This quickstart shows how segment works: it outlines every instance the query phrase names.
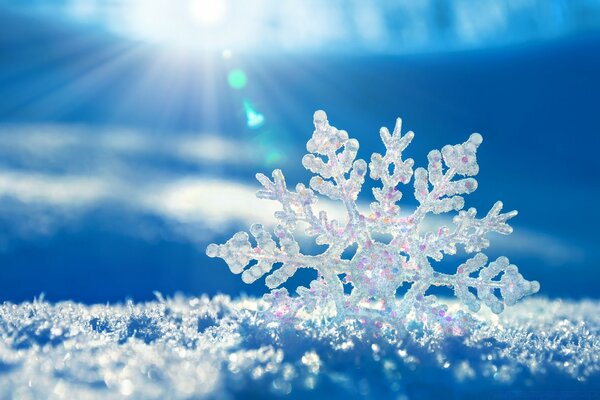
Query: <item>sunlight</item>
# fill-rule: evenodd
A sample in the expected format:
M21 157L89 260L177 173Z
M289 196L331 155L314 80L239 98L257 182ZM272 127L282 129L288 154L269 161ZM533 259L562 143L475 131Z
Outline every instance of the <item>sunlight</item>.
M261 2L251 3L246 2L231 4L226 0L184 0L169 2L161 0L135 0L128 2L119 2L112 17L107 21L112 29L125 36L132 37L140 41L174 47L189 49L222 51L227 48L246 49L257 43L263 35L262 16L265 10L261 6Z
M268 0L116 0L13 1L0 0L12 8L34 8L55 17L62 15L79 22L130 38L150 43L203 51L222 50L227 47L237 51L273 52L282 51L302 52L315 50L348 53L364 52L368 53L395 54L445 51L529 42L572 32L598 29L598 12L600 0L570 1L564 0L489 0L484 2L457 0L431 1L409 0L382 0L378 2L333 0L328 1L314 0L292 1ZM584 11L588 7L589 15Z
M227 11L227 3L223 0L190 0L188 5L191 17L201 25L215 25L221 23L226 15Z

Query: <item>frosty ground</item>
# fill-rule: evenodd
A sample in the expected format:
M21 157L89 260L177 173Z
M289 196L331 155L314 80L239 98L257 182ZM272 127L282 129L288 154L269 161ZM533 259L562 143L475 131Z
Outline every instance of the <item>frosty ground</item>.
M303 398L307 397L350 398L357 397L410 399L441 398L600 398L600 302L547 300L543 298L527 299L498 316L482 311L476 315L482 322L479 328L463 336L447 337L415 330L404 336L355 321L337 323L326 320L307 320L288 325L268 323L255 312L261 301L250 297L233 300L225 296L193 298L179 296L169 299L158 296L156 301L141 304L103 305L85 305L72 302L51 303L41 300L19 304L4 303L0 308L0 398L28 399L65 398L267 398L272 397Z

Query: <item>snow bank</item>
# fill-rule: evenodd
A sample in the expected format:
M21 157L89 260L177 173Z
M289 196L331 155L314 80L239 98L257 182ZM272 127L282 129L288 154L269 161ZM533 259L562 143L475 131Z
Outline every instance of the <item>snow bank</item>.
M177 297L168 300L159 296L157 301L143 304L107 305L86 305L70 302L51 304L42 300L18 305L5 302L0 308L0 398L29 399L65 398L70 399L105 398L264 398L284 396L288 398L324 397L332 398L526 398L597 398L600 394L600 301L572 302L539 298L526 300L498 316L484 312L477 313L483 324L467 336L445 337L415 330L407 337L356 322L335 323L324 320L306 320L289 327L262 320L255 314L261 300L246 298L234 300L224 296L195 298Z

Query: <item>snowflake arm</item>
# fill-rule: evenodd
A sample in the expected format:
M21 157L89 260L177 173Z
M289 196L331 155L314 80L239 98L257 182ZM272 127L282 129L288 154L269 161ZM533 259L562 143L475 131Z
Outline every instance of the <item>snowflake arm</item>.
M472 208L463 212L464 202L463 194L469 194L476 190L477 182L472 176L476 175L479 170L476 157L476 150L482 142L482 136L476 133L471 135L465 143L452 146L445 146L442 151L434 150L428 154L428 169L418 168L415 173L415 197L420 203L417 209L407 220L411 222L411 227L417 227L427 212L438 214L456 210L460 213L452 219L456 227L452 232L446 227L440 228L437 233L428 233L419 238L419 247L428 256L438 261L442 259L443 253L450 254L456 254L456 244L463 244L467 253L477 252L489 247L489 241L485 236L490 232L497 232L503 234L511 234L512 228L505 222L517 215L516 211L500 214L502 207L502 202L497 202L483 219L475 219L476 209ZM456 175L466 176L466 178L453 180ZM443 164L447 167L444 173ZM397 241L405 238L400 236Z
M316 243L333 245L330 253L340 253L346 247L354 232L351 228L361 219L356 204L356 200L362 186L366 173L366 161L359 159L355 161L359 146L357 139L350 139L347 133L329 125L325 113L317 111L314 117L315 132L307 144L308 153L302 159L304 167L316 175L310 179L310 189L299 183L296 187L296 192L288 191L285 180L280 170L274 170L272 181L263 174L257 174L256 177L264 188L256 194L260 198L280 201L284 209L275 214L282 224L290 229L294 229L296 222L306 222L309 226L306 233L311 236L317 236ZM342 200L348 213L348 220L346 224L341 224L335 220L329 221L326 212L321 211L316 215L313 208L317 201L314 191L335 200Z
M295 273L298 268L305 267L313 263L310 256L300 255L298 244L289 231L280 226L275 229L275 233L279 240L278 246L269 233L259 224L254 224L250 230L257 244L254 248L249 241L249 235L245 232L239 232L223 245L210 244L206 251L209 257L219 257L224 259L228 265L232 273L241 275L243 281L248 284L252 283L272 270L275 263L283 263L282 267L273 272L266 280L266 285L270 288L277 287ZM251 260L257 260L256 264L246 268Z
M505 213L500 213L503 205L501 201L497 201L485 217L481 219L475 218L476 214L476 208L470 208L466 211L462 210L452 219L456 229L452 231L446 227L440 227L436 233L429 232L420 239L420 248L424 248L427 256L439 262L443 257L443 253L452 255L457 253L456 244L462 244L467 253L478 252L489 247L490 243L486 236L489 232L494 232L506 235L512 233L513 229L508 225L507 221L518 214L516 210Z
M470 178L478 173L479 169L476 158L476 150L482 142L482 136L474 132L465 143L452 146L444 146L443 151L433 150L428 155L428 168L418 168L415 172L415 197L420 204L411 217L418 223L429 212L437 214L448 212L452 210L458 211L464 207L464 199L460 194L469 194L476 190L477 182L474 178ZM452 180L457 175L469 177L457 180ZM444 173L442 159L447 168ZM428 190L431 183L432 189Z
M348 222L345 227L343 237L337 240L338 245L332 247L330 253L341 253L348 244L355 232L353 228L361 224L361 217L356 205L356 200L364 182L367 168L366 162L361 159L356 160L359 144L357 140L349 138L347 132L330 126L324 111L317 111L314 115L315 130L306 147L309 152L302 159L303 167L317 175L310 179L311 188L323 195L333 200L341 200L344 204L348 214ZM369 238L357 237L361 242ZM368 233L363 228L362 233ZM346 178L347 173L351 175Z
M500 257L486 266L487 258L483 253L479 253L459 266L455 275L448 275L437 272L433 273L433 285L453 287L455 294L470 310L475 312L480 309L480 302L482 302L497 314L501 313L506 305L511 306L523 297L539 292L539 283L535 281L526 281L518 271L517 266L510 264L507 257ZM470 292L469 288L475 288L477 295ZM470 275L478 272L477 278ZM495 293L497 288L500 296Z
M289 229L294 229L297 222L304 222L308 224L308 228L305 232L310 236L316 236L316 244L330 244L335 243L338 239L339 229L338 222L334 220L328 221L327 215L325 211L321 211L317 217L312 206L318 201L313 191L302 184L297 184L295 193L287 189L285 179L281 171L277 169L272 172L273 181L269 180L265 175L260 173L256 175L257 180L263 185L264 189L257 191L257 197L263 199L275 200L281 203L283 210L275 212L275 216L283 225Z
M390 134L388 129L384 127L381 128L380 133L381 138L386 148L386 152L383 156L377 152L373 154L369 165L371 178L381 180L382 184L382 188L373 188L373 194L376 202L371 203L372 218L378 222L385 219L398 218L400 214L400 208L395 204L401 199L402 194L396 187L401 183L405 184L409 182L413 174L414 159L402 160L402 153L408 146L414 137L412 130L402 137L401 132L402 120L398 118L392 134ZM383 227L395 226L391 224L383 224ZM393 167L392 173L388 170Z

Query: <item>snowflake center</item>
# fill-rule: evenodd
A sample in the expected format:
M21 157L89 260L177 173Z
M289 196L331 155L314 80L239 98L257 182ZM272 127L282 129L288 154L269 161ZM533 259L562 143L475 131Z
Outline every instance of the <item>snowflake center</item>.
M390 296L390 289L396 282L403 280L405 258L399 251L391 249L389 245L375 242L370 246L365 246L359 249L351 261L354 273L352 283L362 294L377 299L382 299ZM391 289L392 294L395 289Z

